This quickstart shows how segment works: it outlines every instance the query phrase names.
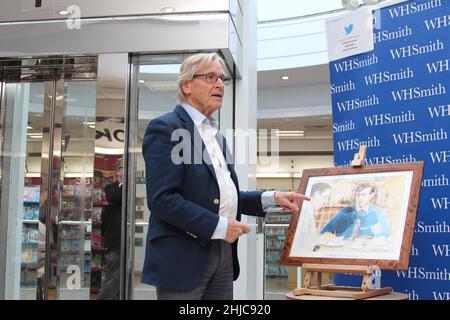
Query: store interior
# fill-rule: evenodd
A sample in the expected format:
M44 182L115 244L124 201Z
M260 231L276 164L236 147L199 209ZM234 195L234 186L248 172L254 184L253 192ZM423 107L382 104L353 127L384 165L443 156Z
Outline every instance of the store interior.
M323 22L326 16L342 9L341 1L330 1L329 6L319 5L314 9L307 7L294 9L271 17L261 8L258 25L257 123L258 133L258 161L256 165L256 188L260 190L298 190L303 169L333 166L333 145L330 89ZM113 165L120 156L120 147L114 146L114 142L120 140L121 121L119 116L109 114L111 103L118 103L122 97L113 89L104 89L102 97L96 96L96 81L82 81L66 81L63 90L65 101L61 138L61 146L64 159L62 181L63 211L57 251L61 257L57 266L59 276L55 278L54 287L64 286L72 282L69 265L79 265L82 270L81 289L75 297L72 292L59 290L59 299L96 299L100 285L104 250L99 232L99 217L105 202L103 187L115 179ZM23 177L25 181L22 238L21 299L34 299L37 274L39 228L38 224L40 175L43 165L41 160L45 133L43 120L44 104L48 90L43 83L19 84L15 89L27 93L19 98L27 102L27 127L25 172ZM280 265L280 255L290 219L290 213L281 213L279 208L272 208L268 213L265 223L265 299L285 299L285 292L297 287L302 280L301 268ZM170 110L176 100L176 81L179 57L170 63L169 67L152 63L138 71L137 84L139 91L137 97L142 108L138 110L137 146L141 142L148 120ZM143 157L137 153L136 166L134 245L134 299L155 299L155 289L141 283L140 278L144 257L148 218L150 213L146 205L144 170ZM276 155L270 147L267 136L275 136L279 142ZM99 115L109 115L109 120L95 123ZM98 144L98 132L102 132L105 145ZM281 36L287 28L292 31L289 37ZM74 221L86 221L88 225L78 226ZM104 156L98 157L102 150L111 149ZM258 5L269 5L269 1L261 1ZM152 101L152 108L146 108L148 101ZM80 247L80 239L85 239L84 246ZM291 48L293 38L297 44ZM224 108L224 119L228 109ZM95 155L89 151L95 148ZM289 58L285 53L290 50ZM268 33L275 34L269 38ZM93 190L91 195L87 190Z

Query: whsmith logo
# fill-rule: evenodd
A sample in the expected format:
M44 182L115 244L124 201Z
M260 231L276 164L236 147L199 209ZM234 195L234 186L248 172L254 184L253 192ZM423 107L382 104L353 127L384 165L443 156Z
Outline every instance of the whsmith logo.
M387 71L375 73L365 76L365 82L367 86L372 85L400 80L402 80L415 77L414 76L414 74L413 70L408 67L405 69L401 69L397 72L391 72Z
M362 60L358 58L356 58L349 60L339 62L334 64L334 67L337 73L352 70L360 69L378 63L378 57L374 54L367 56L367 58Z
M395 31L391 31L385 30L377 32L374 33L374 43L375 43L397 39L410 36L412 35L412 29L407 25L403 26L405 27L400 27Z
M399 278L417 279L428 280L434 280L449 281L450 279L450 275L449 271L445 268L441 271L438 267L432 271L428 271L423 267L411 267L406 271L396 271L398 279Z
M411 3L397 7L396 7L389 9L389 11L391 18L395 18L404 16L432 9L438 7L442 6L441 0L433 0L423 3Z
M395 144L410 144L415 143L428 142L439 141L448 139L448 133L442 128L438 129L440 130L433 129L433 132L428 132L424 133L421 131L416 131L397 133L392 134Z
M403 58L420 55L430 53L437 51L444 50L444 43L438 39L435 41L431 41L427 44L415 44L402 47L394 49L389 49L393 60Z
M443 15L445 16L436 17L432 19L426 20L424 21L428 30L435 29L439 29L441 28L450 26L450 15Z
M345 33L347 35L351 33L352 33L353 29L353 24L350 24L344 27Z
M392 91L391 92L394 101L400 101L416 99L433 96L446 94L446 87L440 83L437 85L431 85L431 87L423 89L420 87L414 87L400 90Z
M365 145L367 148L380 147L381 144L379 139L375 136L373 137L374 138L368 137L366 141L362 141L358 139L353 139L341 141L337 141L337 144L339 151L344 151L355 150L359 149L360 145Z

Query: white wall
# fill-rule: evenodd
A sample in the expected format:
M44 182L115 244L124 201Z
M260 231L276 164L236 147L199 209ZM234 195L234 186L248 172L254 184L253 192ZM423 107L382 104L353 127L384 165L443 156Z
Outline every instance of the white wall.
M326 167L330 167L334 166L333 155L318 155L316 156L290 156L270 157L263 159L260 158L257 167L257 178L267 177L272 176L273 178L275 174L293 174L300 175L304 169L321 168Z
M262 88L258 90L258 119L293 117L300 117L324 115L331 115L331 101L330 88L328 83L322 83L308 86L278 87L272 88Z

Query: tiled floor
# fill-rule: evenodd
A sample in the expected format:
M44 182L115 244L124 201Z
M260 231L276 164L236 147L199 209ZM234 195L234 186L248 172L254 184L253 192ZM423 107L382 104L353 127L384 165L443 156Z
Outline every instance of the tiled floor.
M265 300L286 300L285 296L288 291L289 293L287 277L267 277L266 281L266 285ZM155 287L148 285L140 283L140 276L136 276L135 281L134 300L152 300L156 299L156 291Z
M286 300L285 294L289 291L287 279L286 277L267 277L266 282L265 300ZM156 300L156 291L155 287L141 283L139 274L135 277L134 290L134 300ZM36 291L35 287L30 289L21 289L21 300L32 300L36 299ZM89 297L89 293L86 288L82 293L78 292L78 296L74 296L74 292L69 292L72 294L66 297L60 296L63 299L85 299ZM55 299L54 289L50 291L50 299ZM90 299L92 300L96 300L97 294L90 294Z
M265 299L268 300L286 300L285 294L289 291L288 286L288 278L286 277L266 277L265 290Z

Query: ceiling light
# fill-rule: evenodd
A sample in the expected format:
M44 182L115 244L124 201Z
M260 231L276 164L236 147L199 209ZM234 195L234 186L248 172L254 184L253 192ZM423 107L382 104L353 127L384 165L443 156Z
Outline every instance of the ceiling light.
M277 129L273 131L275 131L275 135L279 137L303 137L304 135L304 131L302 130L279 130Z
M57 13L64 16L65 16L69 14L69 11L65 10L61 10Z
M177 91L178 89L178 83L175 81L147 81L146 83L145 81L145 86L149 89L153 91Z
M364 3L368 5L371 5L376 4L380 2L380 0L363 0Z
M362 1L363 0L342 0L342 6L346 9L353 9L357 8L363 4Z
M288 80L291 78L289 76L285 75L283 76L281 76L281 80Z
M171 13L175 12L175 8L171 7L163 7L165 8L161 8L160 11L162 13Z
M145 80L139 80L139 84L140 83L144 84L145 82Z
M342 0L342 6L346 9L355 9L363 5L374 5L379 3L383 1L384 0ZM405 0L399 0L402 2Z
M286 173L274 172L259 172L261 173L256 173L256 178L300 178L302 177L302 173L290 173L284 172Z

